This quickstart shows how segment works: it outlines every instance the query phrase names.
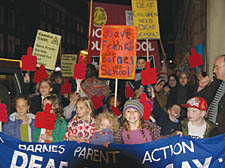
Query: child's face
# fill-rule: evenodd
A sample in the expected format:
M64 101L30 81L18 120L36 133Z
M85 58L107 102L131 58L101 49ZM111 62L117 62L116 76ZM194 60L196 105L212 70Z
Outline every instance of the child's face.
M20 98L16 100L16 110L19 116L20 115L21 116L27 114L28 111L30 106L28 105L26 100L22 98Z
M171 87L175 87L176 85L176 80L172 75L169 79L169 86Z
M46 99L44 99L43 104L43 111L45 108L46 104L51 104L51 108L50 113L54 113L54 111L55 107L52 107L52 102L50 100Z
M90 112L88 108L83 102L79 101L78 101L76 105L76 115L82 119L87 120L88 118L88 116Z
M146 63L145 59L139 59L137 62L137 68L140 69L144 69L145 67L145 63Z
M110 107L113 106L114 106L114 101L115 103L114 99L114 96L110 98L109 103ZM118 107L120 104L119 100L117 99L116 103L116 107Z
M48 83L48 82L43 81L40 85L40 89L39 87L40 91L40 94L45 97L49 95L53 88L51 88L49 84Z
M155 88L156 91L158 92L162 90L165 84L165 81L161 81Z
M180 117L181 107L177 105L173 105L172 107L168 109L168 111L169 115L173 116L175 118L179 118Z
M188 79L186 75L185 74L181 74L180 78L179 79L180 84L183 86L184 86L188 83Z
M200 110L196 108L192 108L190 106L187 110L187 116L190 121L199 121L203 119L205 115L205 112Z
M140 114L136 109L132 108L128 108L124 113L124 116L129 123L135 123L139 121L140 119Z
M100 129L102 130L103 129L110 128L110 124L108 119L104 118L100 121Z

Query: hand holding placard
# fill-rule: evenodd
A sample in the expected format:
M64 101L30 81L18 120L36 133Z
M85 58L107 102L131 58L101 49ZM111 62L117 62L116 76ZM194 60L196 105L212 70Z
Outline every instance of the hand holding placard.
M74 70L73 79L76 79L77 89L78 94L80 91L80 84L83 79L85 79L86 69L87 65L83 62L83 58L80 54L78 64L75 64L74 66Z
M197 54L195 49L193 48L192 47L191 52L192 54L189 56L188 57L190 68L198 67L199 66L203 65L203 60L201 54Z
M150 68L150 63L148 62L146 62L145 67L145 71L144 69L141 73L141 81L142 85L147 85L157 83L157 76L156 69L154 68Z
M61 90L60 88L61 95L65 94L69 94L71 91L71 85L68 81L68 80L69 79L65 80L65 84L61 85Z
M2 132L2 122L8 122L7 109L5 104L0 104L0 132Z
M35 71L36 69L37 57L33 55L32 54L32 47L28 47L27 50L27 55L23 55L22 58L22 70L25 71Z

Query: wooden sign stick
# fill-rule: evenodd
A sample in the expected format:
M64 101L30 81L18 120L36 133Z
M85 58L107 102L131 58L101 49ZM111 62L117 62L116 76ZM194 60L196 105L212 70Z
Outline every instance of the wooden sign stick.
M116 78L115 81L115 92L114 103L114 107L116 107L117 97L118 83L118 78Z

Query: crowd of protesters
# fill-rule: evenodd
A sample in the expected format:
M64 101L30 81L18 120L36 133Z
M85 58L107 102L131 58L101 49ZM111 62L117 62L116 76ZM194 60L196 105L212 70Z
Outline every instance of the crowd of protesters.
M95 67L90 64L87 66L86 77L81 83L80 93L76 91L76 82L70 80L72 87L71 92L67 94L61 94L60 89L65 80L60 72L53 72L50 77L42 80L38 83L32 84L32 80L26 85L32 88L27 95L19 95L15 100L15 112L8 115L8 122L3 124L3 133L21 140L31 142L43 142L40 140L46 140L50 142L70 141L83 142L108 146L111 143L136 144L148 142L177 134L190 136L194 138L204 138L214 136L225 133L225 54L215 59L213 71L215 75L213 80L206 76L202 76L202 73L196 75L196 81L192 81L193 77L187 72L180 72L171 74L166 78L158 76L158 82L147 89L141 83L141 72L145 67L145 59L141 58L137 59L137 64L136 75L134 80L125 81L121 80L119 85L118 94L114 94L114 81L112 80L107 83L105 79L99 79ZM36 112L43 112L47 103L51 104L51 108L50 112L56 114L57 118L55 126L51 133L52 134L42 133L40 129L34 126ZM125 92L125 87L130 87L134 93L132 97L126 99ZM97 106L93 99L94 96L100 99L100 106Z

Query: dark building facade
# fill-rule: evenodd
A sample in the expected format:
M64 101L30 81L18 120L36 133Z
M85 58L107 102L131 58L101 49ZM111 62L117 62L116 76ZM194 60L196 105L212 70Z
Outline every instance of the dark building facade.
M31 46L33 47L36 35L38 29L60 35L62 36L60 51L60 53L67 53L74 54L79 52L80 50L87 49L88 41L88 5L87 1L77 1L74 5L71 0L61 2L57 0L36 0L32 1L28 0L0 0L0 57L4 58L21 59L22 55L26 54L27 47Z

